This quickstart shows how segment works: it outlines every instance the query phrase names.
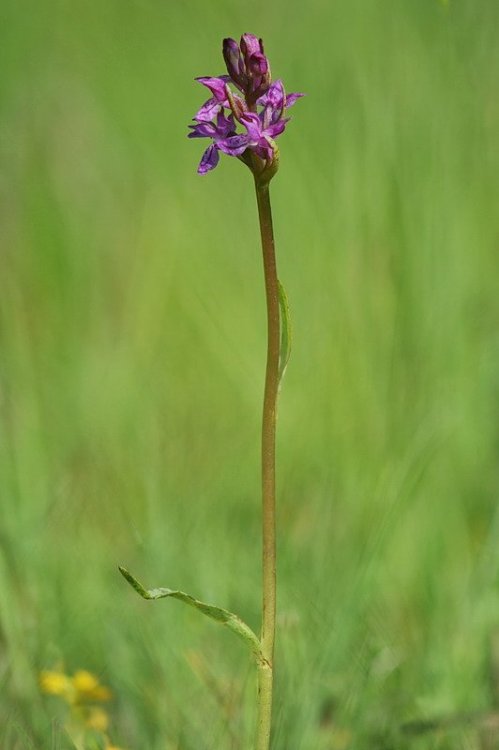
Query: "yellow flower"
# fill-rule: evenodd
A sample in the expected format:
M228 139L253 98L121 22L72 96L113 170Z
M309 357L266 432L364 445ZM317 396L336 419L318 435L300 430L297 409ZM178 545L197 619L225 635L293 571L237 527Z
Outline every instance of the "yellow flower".
M63 697L65 700L70 701L72 696L73 687L70 678L62 672L56 671L45 670L40 673L39 682L42 692L52 695Z
M99 732L106 732L108 728L109 724L109 719L108 715L104 710L99 707L92 707L89 711L88 715L85 722L88 728L92 729Z
M111 691L106 687L100 684L98 678L91 673L85 670L79 670L73 675L72 684L76 693L76 701L107 701L111 699Z

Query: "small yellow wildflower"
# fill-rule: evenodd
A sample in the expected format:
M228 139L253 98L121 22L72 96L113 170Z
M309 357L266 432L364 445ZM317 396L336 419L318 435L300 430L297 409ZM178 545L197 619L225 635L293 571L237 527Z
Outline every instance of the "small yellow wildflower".
M110 723L109 714L98 705L91 705L99 702L108 701L112 698L112 694L108 687L101 684L97 676L86 670L78 670L70 677L60 670L55 669L42 671L39 676L39 682L42 692L62 698L69 706L69 721L71 725L78 727L79 731L89 729L99 734L101 741L105 742L105 750L124 750L111 744L106 734Z
M85 670L79 670L73 675L72 682L73 686L76 692L76 698L77 702L84 701L107 701L111 699L111 691L106 687L100 684L98 678L91 673Z
M40 673L39 682L42 692L52 695L60 696L67 700L70 700L72 692L72 683L68 676L62 672L56 671L45 670Z
M92 707L89 711L88 715L85 722L88 728L99 732L106 732L108 728L109 724L109 717L107 713L102 708L98 707Z

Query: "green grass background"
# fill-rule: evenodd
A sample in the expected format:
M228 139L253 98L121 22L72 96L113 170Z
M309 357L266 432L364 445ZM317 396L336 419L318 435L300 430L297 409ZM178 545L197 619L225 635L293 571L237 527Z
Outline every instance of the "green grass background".
M128 750L248 750L254 717L254 674L243 646L228 632L175 601L144 602L119 578L117 563L128 565L147 585L176 587L236 612L258 629L260 600L259 430L265 349L265 311L255 203L250 176L238 161L224 158L217 171L202 179L194 173L204 144L186 140L186 125L205 96L193 77L222 73L220 38L250 30L264 37L275 75L291 90L306 91L281 142L281 169L272 186L280 275L291 300L295 345L281 396L278 433L279 625L273 750L492 749L498 741L481 720L420 734L402 732L403 723L495 710L499 705L497 632L499 628L499 262L499 3L491 0L322 0L237 3L232 0L2 0L0 92L0 745L3 750L54 748L59 703L38 694L37 672L62 660L69 671L87 667L113 689L113 741Z

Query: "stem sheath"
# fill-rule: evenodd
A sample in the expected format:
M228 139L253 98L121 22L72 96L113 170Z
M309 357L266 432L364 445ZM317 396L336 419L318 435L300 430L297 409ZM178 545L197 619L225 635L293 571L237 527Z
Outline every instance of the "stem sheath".
M258 718L256 750L269 750L272 714L273 669L276 611L276 552L275 507L275 454L276 408L279 380L280 324L279 299L271 207L268 182L262 183L256 176L255 181L262 244L268 325L267 356L262 423L262 562L263 581L262 626L261 636L263 660L258 669Z

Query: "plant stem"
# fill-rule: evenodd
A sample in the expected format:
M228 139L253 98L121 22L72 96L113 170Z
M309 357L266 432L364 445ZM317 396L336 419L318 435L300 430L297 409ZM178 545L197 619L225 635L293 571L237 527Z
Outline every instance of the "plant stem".
M272 712L273 668L276 610L276 547L275 514L275 454L276 408L279 380L280 325L279 298L271 208L268 182L263 182L255 175L255 183L261 235L266 296L268 332L267 355L262 424L262 567L263 577L262 627L261 636L263 658L258 667L258 717L256 750L268 750L270 746Z

